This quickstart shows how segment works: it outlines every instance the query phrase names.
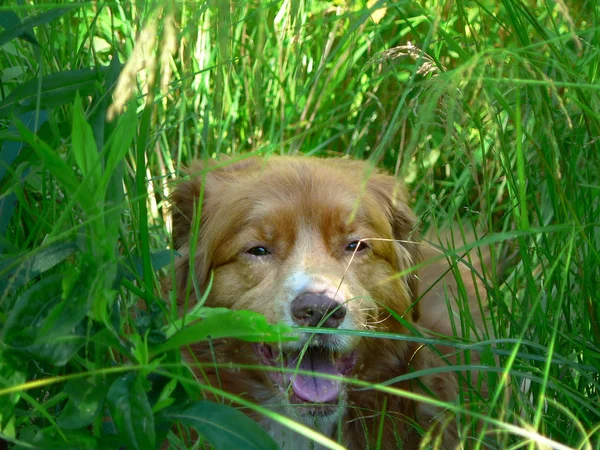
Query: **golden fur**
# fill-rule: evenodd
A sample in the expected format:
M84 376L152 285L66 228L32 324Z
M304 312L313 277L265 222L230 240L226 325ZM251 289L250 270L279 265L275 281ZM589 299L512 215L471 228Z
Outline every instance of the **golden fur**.
M411 334L410 328L425 324L447 334L449 326L440 313L447 310L439 292L431 291L425 298L419 299L419 278L413 273L401 277L396 275L421 261L421 247L417 243L416 217L409 207L405 189L396 179L371 168L364 162L347 160L273 156L266 159L252 158L232 163L193 163L188 170L189 180L179 183L173 195L173 237L175 246L181 254L176 267L176 288L181 307L197 297L190 282L189 252L191 240L196 240L193 271L200 287L204 288L212 270L213 283L206 302L206 306L253 310L262 314L271 322L295 325L299 322L290 312L292 302L303 294L319 292L346 308L338 328ZM380 437L383 448L396 448L399 438L405 449L418 448L423 431L438 423L439 410L403 397L370 390L362 390L349 384L338 387L337 400L314 404L299 401L296 394L321 397L308 388L290 388L289 376L269 376L264 370L205 370L202 376L213 384L313 427L335 440L341 423L342 444L350 448L363 449ZM320 352L331 352L331 364L345 376L371 382L383 382L410 372L445 365L432 349L410 341L358 337L347 334L312 335L301 332L299 341L282 344L278 349L230 339L214 341L212 350L205 341L192 346L194 356L198 361L257 365L273 363L277 356L284 359L305 347L312 348L317 362ZM454 375L448 371L394 384L398 388L450 401L456 397L457 385ZM295 435L258 416L254 415L283 447L295 443L296 448L312 448ZM443 448L454 448L457 443L455 428L443 425ZM355 243L363 238L368 247Z

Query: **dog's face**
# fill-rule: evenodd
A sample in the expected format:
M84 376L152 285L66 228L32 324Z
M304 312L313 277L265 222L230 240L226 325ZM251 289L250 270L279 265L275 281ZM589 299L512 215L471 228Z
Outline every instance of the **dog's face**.
M407 205L403 188L391 177L373 171L364 163L337 159L325 160L296 157L272 157L267 160L251 159L218 168L194 165L189 170L191 179L179 185L173 195L174 242L184 256L177 269L179 296L184 296L189 271L189 241L196 241L193 272L200 286L204 286L212 270L214 279L206 305L252 310L262 314L273 323L282 322L295 327L316 327L345 330L381 330L402 332L403 328L393 315L398 315L411 322L417 317L415 285L410 275L401 278L398 274L418 261L416 244L410 244L415 219ZM323 334L301 331L299 340L278 345L254 344L256 364L288 368L287 373L267 372L272 384L278 387L279 403L292 405L299 415L330 415L345 398L344 386L341 382L292 372L296 368L333 375L348 376L355 372L368 355L360 337L349 334ZM200 223L194 217L201 210Z

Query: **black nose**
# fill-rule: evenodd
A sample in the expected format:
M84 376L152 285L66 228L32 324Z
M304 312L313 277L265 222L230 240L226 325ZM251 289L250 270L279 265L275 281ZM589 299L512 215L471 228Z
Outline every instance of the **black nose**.
M346 307L337 301L325 295L316 293L304 293L294 299L291 306L293 319L297 325L315 327L319 326L327 328L336 328L340 326L346 315Z

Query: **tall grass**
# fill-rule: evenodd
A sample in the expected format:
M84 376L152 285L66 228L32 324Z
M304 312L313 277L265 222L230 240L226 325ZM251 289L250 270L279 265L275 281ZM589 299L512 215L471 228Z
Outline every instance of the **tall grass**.
M168 201L171 185L187 161L227 154L300 152L313 155L346 155L371 161L407 180L424 230L456 222L472 224L482 245L494 242L494 267L485 276L491 302L495 357L486 373L492 397L472 409L486 415L488 438L464 443L507 448L548 444L577 448L599 448L600 298L600 83L600 6L594 1L373 1L313 0L276 2L219 0L206 2L103 2L87 3L9 2L0 7L0 437L23 448L154 448L167 438L175 449L191 427L216 447L266 448L273 444L260 428L228 406L198 401L205 392L217 389L192 379L176 349L210 333L236 334L201 310L191 316L188 335L179 333L173 293L162 294L159 279L168 275L175 254L170 250ZM257 339L280 339L280 330L255 317L225 312L250 327L258 324ZM252 407L223 392L224 404ZM208 421L233 431L216 434Z

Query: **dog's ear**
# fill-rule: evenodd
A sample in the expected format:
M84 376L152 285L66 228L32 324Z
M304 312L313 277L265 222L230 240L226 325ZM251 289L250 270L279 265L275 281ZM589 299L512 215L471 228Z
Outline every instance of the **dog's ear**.
M395 249L398 259L399 270L404 270L416 265L422 260L418 242L419 232L416 215L408 205L408 194L403 184L394 177L380 173L376 173L368 179L367 187L383 207L391 226L393 235L396 240ZM413 272L406 276L406 281L413 303L419 298L418 288L419 284L417 274ZM413 304L411 311L413 320L416 321L419 317L418 302Z
M189 239L194 217L197 211L201 211L200 202L200 198L202 185L200 177L192 177L187 180L178 180L175 188L171 195L171 205L172 229L174 248L179 249L185 245ZM189 168L194 172L202 173L202 165L199 163L195 163Z
M205 164L197 160L186 169L189 179L180 179L175 182L175 187L170 196L172 224L173 245L180 255L175 261L175 284L178 302L183 305L187 296L194 297L195 288L189 283L190 265L190 247L189 243L195 219L203 209L201 204L202 184L202 174L204 174ZM204 285L209 269L206 259L206 252L202 250L202 243L197 241L194 257L194 272L200 285Z
M247 158L240 161L233 161L225 159L218 162L211 160L206 162L200 161L194 161L185 171L189 179L175 181L175 187L170 197L171 203L172 229L174 247L181 255L176 264L176 280L179 299L183 298L188 284L188 276L190 272L190 243L193 230L199 229L194 255L194 270L199 286L203 286L211 269L210 257L205 240L206 235L210 235L211 231L203 227L219 202L220 192L230 183L240 176L241 172L255 171L259 164L255 158ZM195 222L200 219L200 223Z
M195 218L199 214L205 216L210 213L210 201L219 196L219 190L223 188L225 184L234 180L242 173L257 169L258 161L254 158L249 158L238 161L231 161L223 158L219 163L211 159L207 162L195 161L184 171L189 178L185 180L179 180L175 182L176 186L170 197L174 247L178 249L186 245L189 241ZM199 198L202 197L202 204Z

